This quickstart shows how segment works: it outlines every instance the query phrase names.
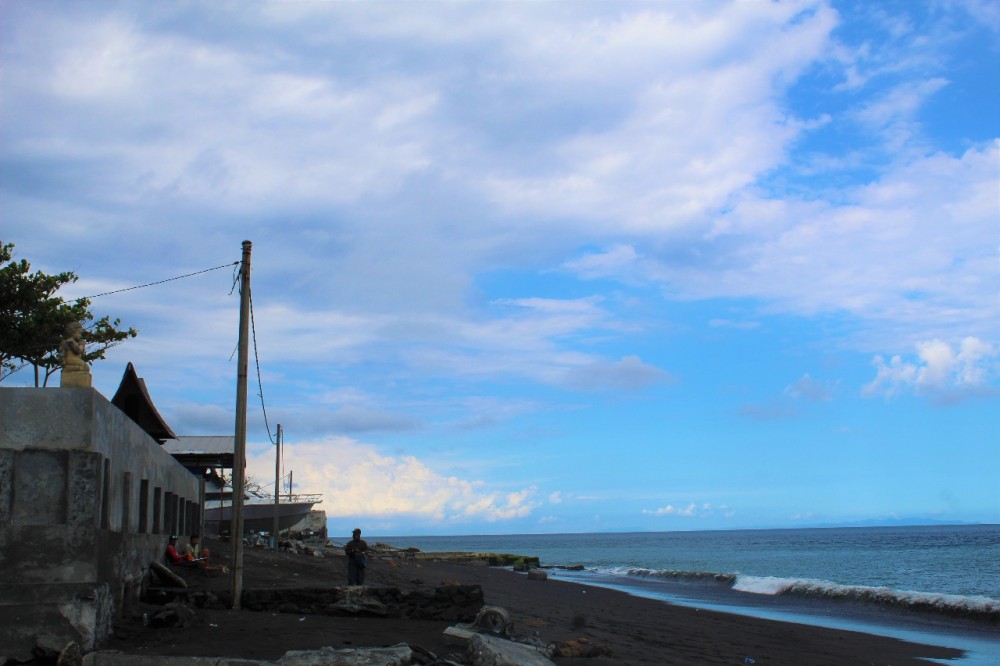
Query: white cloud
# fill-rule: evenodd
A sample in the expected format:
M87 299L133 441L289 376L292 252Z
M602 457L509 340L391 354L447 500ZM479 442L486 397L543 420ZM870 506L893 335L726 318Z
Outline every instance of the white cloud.
M833 386L826 382L814 379L807 373L792 385L787 388L785 394L793 398L800 398L816 402L824 402L832 399L833 391Z
M563 382L564 386L578 390L634 390L644 388L654 384L674 380L670 374L644 362L637 356L626 356L615 362L597 361L568 368Z
M562 61L574 68L585 67L585 83L591 90L627 82L640 72L644 79L625 93L632 99L615 125L568 138L553 147L557 160L541 173L495 173L485 183L497 204L514 211L546 211L546 215L570 216L600 233L627 231L655 236L706 221L728 198L782 158L784 144L797 134L797 124L774 102L773 87L786 83L821 51L826 35L835 23L833 12L812 4L793 4L776 9L773 5L728 5L693 16L694 12L642 13L615 23L596 23L591 30L574 35L576 45L583 46L596 39L587 53ZM619 34L640 34L639 42L654 40L660 47L649 51L635 51L635 42L615 37ZM615 62L619 49L631 58L624 65ZM673 50L690 40L697 41L698 48Z
M330 518L355 516L386 519L408 517L418 520L461 522L487 521L494 522L529 516L542 504L532 498L539 492L533 487L512 491L490 489L483 481L471 481L439 474L414 456L389 456L379 453L375 447L342 437L309 442L298 442L284 449L283 455L285 470L293 471L296 489L300 492L322 493L324 497L321 507ZM273 448L254 456L248 456L248 473L260 479L272 478L274 469Z
M1000 288L1000 274L996 269L995 246L982 240L996 237L996 184L1000 142L974 147L957 157L940 153L916 158L891 168L880 181L841 191L841 202L767 199L748 193L715 223L712 234L694 249L701 255L698 261L681 263L658 261L657 279L689 298L750 297L763 300L768 310L811 316L821 313L848 313L871 324L852 341L861 348L885 348L893 343L913 344L931 337L954 338L961 334L983 337L993 335L1000 311L995 295Z
M714 505L708 502L698 503L694 501L690 501L687 505L677 505L669 504L659 508L651 510L647 509L642 510L642 514L656 516L675 516L689 518L695 517L700 518L706 518L711 516L720 514L727 518L732 517L736 514L728 505L724 504Z
M563 267L585 279L592 279L610 276L621 277L628 274L631 266L635 264L639 258L634 246L623 244L618 244L599 252L590 252L576 259L565 262Z
M848 347L886 355L867 394L914 392L939 400L984 390L997 376L992 348L997 344L996 189L1000 147L974 105L964 107L981 126L968 135L952 126L931 137L928 101L960 92L946 26L927 30L908 19L926 12L861 8L866 30L834 29L850 16L819 0L775 3L445 3L433 7L363 3L272 3L241 9L160 3L140 13L104 3L73 3L54 13L38 3L8 3L0 30L3 186L0 190L3 233L47 271L76 270L82 294L142 283L237 259L241 239L253 239L255 312L263 378L271 415L318 447L309 463L339 512L351 509L342 487L389 499L379 512L460 520L529 514L536 497L518 485L497 487L442 473L425 462L322 436L377 430L410 444L433 429L480 443L501 424L565 399L582 408L608 397L583 390L628 391L674 380L655 360L677 338L654 340L653 333L710 324L713 338L734 340L775 312L808 319L786 331L793 345L820 327L831 335L811 349ZM114 389L125 361L135 360L161 405L174 402L179 425L198 430L230 429L237 305L228 270L98 302L141 332L94 369L96 384ZM823 400L837 385L803 377L777 400L746 404L741 413L760 418L793 416L792 398ZM988 24L996 22L992 5L971 0L964 5ZM702 345L668 354L683 364L713 351ZM357 470L371 483L336 476L331 459ZM953 21L966 15L949 2L934 9ZM475 478L495 479L503 473L484 462ZM745 372L738 363L713 358L727 373ZM866 44L839 44L859 32ZM563 508L586 498L565 494ZM470 464L456 453L453 470Z
M1000 32L1000 6L990 0L952 0L963 7L977 20L995 32Z
M715 328L725 328L749 330L758 328L761 324L757 321L748 321L725 319L716 318L709 321L709 326Z
M876 377L862 388L862 395L891 397L910 392L944 403L955 402L974 396L992 393L991 381L998 375L997 352L992 345L974 337L967 337L955 348L940 340L927 341L917 344L917 359L907 362L900 355L893 356L887 363L881 355L872 359L877 371Z

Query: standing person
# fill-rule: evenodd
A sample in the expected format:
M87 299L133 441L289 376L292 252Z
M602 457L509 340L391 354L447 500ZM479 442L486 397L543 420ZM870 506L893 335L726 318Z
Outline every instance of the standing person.
M348 585L364 585L365 570L367 566L367 555L368 545L365 541L361 539L361 529L357 528L353 530L353 538L343 547L347 556L348 576Z

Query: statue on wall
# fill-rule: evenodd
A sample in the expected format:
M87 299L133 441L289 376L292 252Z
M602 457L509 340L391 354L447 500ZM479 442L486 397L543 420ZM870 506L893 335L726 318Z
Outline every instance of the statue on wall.
M60 387L92 387L92 379L89 366L83 359L86 344L83 338L83 325L77 321L68 323L65 330L66 336L61 343L60 348L63 360L63 365L60 383Z

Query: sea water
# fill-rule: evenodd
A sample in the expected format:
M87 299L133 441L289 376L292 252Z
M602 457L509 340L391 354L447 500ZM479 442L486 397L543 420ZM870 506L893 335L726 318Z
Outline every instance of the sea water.
M1000 664L1000 525L962 525L958 526L841 528L686 532L399 537L370 537L369 542L380 541L399 547L416 547L423 551L467 551L508 553L537 556L551 577L617 589L678 604L883 635L967 650L962 666Z

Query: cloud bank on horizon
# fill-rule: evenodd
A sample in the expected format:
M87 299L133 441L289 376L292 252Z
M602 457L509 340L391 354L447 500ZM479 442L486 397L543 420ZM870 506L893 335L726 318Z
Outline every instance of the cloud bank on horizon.
M297 488L322 494L333 525L385 534L736 528L831 523L884 517L1000 522L1000 428L995 417L1000 385L1000 92L996 83L1000 8L981 0L886 5L804 0L780 3L265 3L258 6L6 3L0 29L0 237L37 268L80 274L69 296L99 294L236 261L244 238L252 240L255 333L269 427L283 423ZM94 299L94 311L113 313L141 334L94 367L95 385L109 396L131 359L175 431L185 434L225 433L233 427L237 306L231 270ZM251 413L251 474L269 479L274 455L259 407ZM28 383L16 373L3 386Z

